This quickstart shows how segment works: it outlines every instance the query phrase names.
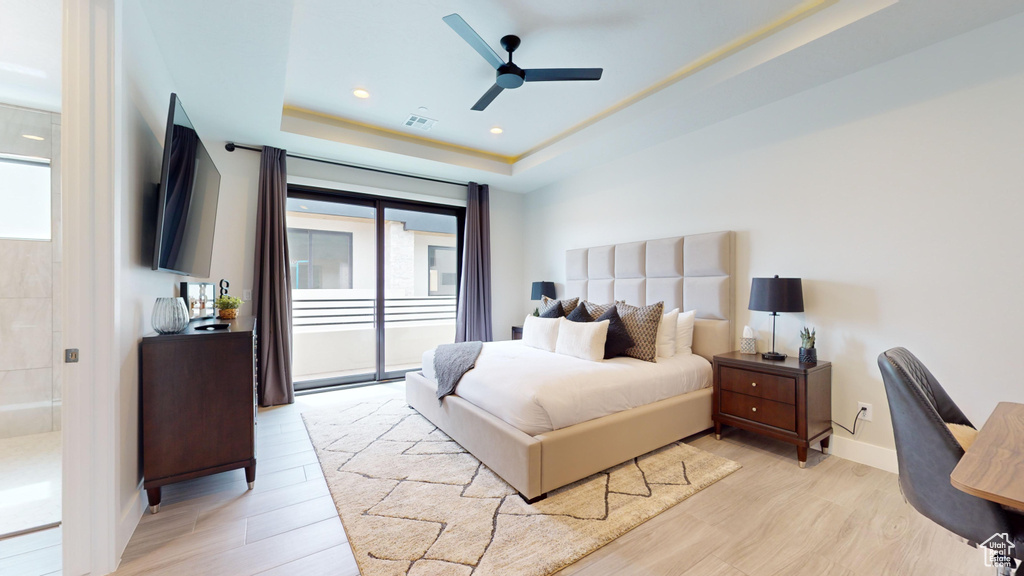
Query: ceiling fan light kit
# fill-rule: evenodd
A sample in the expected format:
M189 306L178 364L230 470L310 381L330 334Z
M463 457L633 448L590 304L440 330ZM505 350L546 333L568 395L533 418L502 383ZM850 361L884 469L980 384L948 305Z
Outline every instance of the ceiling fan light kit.
M508 54L508 62L504 61L458 14L450 14L442 19L490 64L496 69L496 83L475 103L471 110L482 111L505 89L515 89L520 87L526 82L549 81L568 81L599 80L603 72L602 68L562 68L540 69L523 69L512 62L513 53L520 45L521 39L514 35L507 35L501 38L500 43L502 47Z

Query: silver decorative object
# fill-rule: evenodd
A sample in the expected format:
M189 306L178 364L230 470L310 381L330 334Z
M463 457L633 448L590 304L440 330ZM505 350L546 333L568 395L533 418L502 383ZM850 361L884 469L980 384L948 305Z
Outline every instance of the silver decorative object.
M165 297L163 298L157 298L153 311L151 322L154 329L161 334L174 334L182 332L188 325L189 321L189 312L183 299L175 297Z

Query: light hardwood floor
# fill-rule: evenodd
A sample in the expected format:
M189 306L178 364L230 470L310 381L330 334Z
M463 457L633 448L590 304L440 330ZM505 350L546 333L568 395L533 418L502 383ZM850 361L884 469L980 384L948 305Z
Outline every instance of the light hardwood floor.
M719 442L710 435L695 436L687 442L742 463L742 469L558 573L562 576L633 575L722 576L877 575L961 575L990 574L982 565L981 553L916 513L900 496L895 475L813 451L806 469L797 468L794 448L731 428ZM300 397L295 405L260 411L258 467L256 490L247 493L241 470L167 487L160 514L144 516L126 550L117 575L147 574L232 575L356 575L358 570L299 414L306 409L324 407L358 398L404 395L401 383Z

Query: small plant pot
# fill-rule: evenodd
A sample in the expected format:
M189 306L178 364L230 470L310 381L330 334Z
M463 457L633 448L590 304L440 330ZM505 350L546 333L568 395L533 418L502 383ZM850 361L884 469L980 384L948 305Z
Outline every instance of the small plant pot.
M816 348L805 348L801 347L799 350L799 362L803 364L817 364L817 353Z
M237 317L238 311L237 307L232 309L218 309L218 319L236 319Z

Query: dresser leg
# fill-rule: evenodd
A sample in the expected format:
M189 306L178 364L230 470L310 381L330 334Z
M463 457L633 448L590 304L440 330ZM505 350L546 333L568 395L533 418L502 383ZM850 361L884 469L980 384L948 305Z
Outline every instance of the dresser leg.
M830 446L830 436L827 436L820 441L822 454L829 455L830 453L829 444Z
M799 467L801 468L805 468L807 459L807 447L802 446L798 446L797 449L798 453Z
M721 432L722 428L721 423L717 422L715 422L715 434L716 440L721 440Z
M158 513L161 500L161 487L156 487L154 488L150 488L146 490L149 505L149 509L152 515Z
M245 468L245 474L248 487L248 490L252 490L254 488L254 484L256 475L256 467L255 462Z

